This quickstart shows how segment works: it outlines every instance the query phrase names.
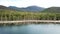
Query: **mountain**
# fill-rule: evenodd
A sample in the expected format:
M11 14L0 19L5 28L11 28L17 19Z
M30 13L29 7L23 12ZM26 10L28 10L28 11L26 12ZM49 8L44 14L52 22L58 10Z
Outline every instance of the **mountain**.
M60 7L52 7L48 8L41 12L49 12L56 13L60 13Z
M28 6L30 7L23 8L23 10L32 11L41 11L45 9L45 8L40 7L36 6Z
M46 13L44 12L48 12L51 13L49 12L54 13L60 13L60 7L56 7L44 8L36 6L29 6L25 8L20 8L15 6L11 6L7 7L2 5L0 5L0 10L6 9L4 10L8 10L12 11L10 10L19 11L26 11L35 12L39 12L40 11Z
M14 6L10 6L7 8L10 8L12 10L17 10L18 11L19 10L20 12L20 8Z
M0 5L0 11L2 9L11 10L22 11L29 11L34 12L43 11L45 8L40 7L36 6L29 6L25 8L20 8L15 6L11 6L7 7L2 5Z
M0 4L0 9L8 9L8 7L1 5Z
M45 8L40 7L36 6L31 6L24 8L20 8L13 6L9 6L10 9L20 10L25 11L41 11L45 9Z

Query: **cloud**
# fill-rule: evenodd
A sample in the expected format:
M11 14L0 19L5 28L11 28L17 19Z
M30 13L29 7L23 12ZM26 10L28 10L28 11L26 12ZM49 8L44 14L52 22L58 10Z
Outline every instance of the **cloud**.
M14 6L21 7L25 7L33 5L35 5L43 7L47 7L56 6L60 6L59 2L60 4L60 0L0 0L0 5L11 6L9 5Z

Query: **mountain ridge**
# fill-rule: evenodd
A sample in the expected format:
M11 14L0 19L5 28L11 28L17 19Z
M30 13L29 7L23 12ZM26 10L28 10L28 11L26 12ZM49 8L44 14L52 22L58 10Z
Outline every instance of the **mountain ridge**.
M29 6L25 8L23 8L25 7L21 8L15 6L11 6L7 7L2 5L0 5L0 10L7 9L5 10L9 10L12 11L10 10L19 11L23 11L27 12L25 11L30 12L42 12L46 13L44 12L55 13L60 13L60 7L54 7L44 8L36 6Z
M41 12L49 12L54 13L52 12L59 13L60 13L60 7L50 7Z
M9 8L17 10L29 11L41 11L45 9L45 8L40 7L36 6L29 6L25 8L20 8L13 6L9 6Z

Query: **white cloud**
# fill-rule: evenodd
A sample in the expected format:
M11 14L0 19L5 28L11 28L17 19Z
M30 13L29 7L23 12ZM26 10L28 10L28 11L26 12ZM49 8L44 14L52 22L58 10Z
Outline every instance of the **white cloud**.
M59 2L60 4L60 0L2 0L4 1L0 0L0 5L11 6L9 5L20 7L25 7L33 5L36 5L42 7L47 7L56 6L60 6Z

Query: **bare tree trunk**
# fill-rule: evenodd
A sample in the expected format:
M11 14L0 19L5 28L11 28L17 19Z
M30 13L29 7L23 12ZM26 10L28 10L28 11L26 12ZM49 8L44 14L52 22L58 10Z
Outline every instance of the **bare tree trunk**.
M9 22L11 19L11 12L9 15Z
M2 15L1 17L1 22L2 20Z
M2 20L3 14L3 12L1 16L1 22L3 19Z
M54 20L56 20L56 16L55 14Z
M6 12L4 16L5 16L5 21L7 21Z

